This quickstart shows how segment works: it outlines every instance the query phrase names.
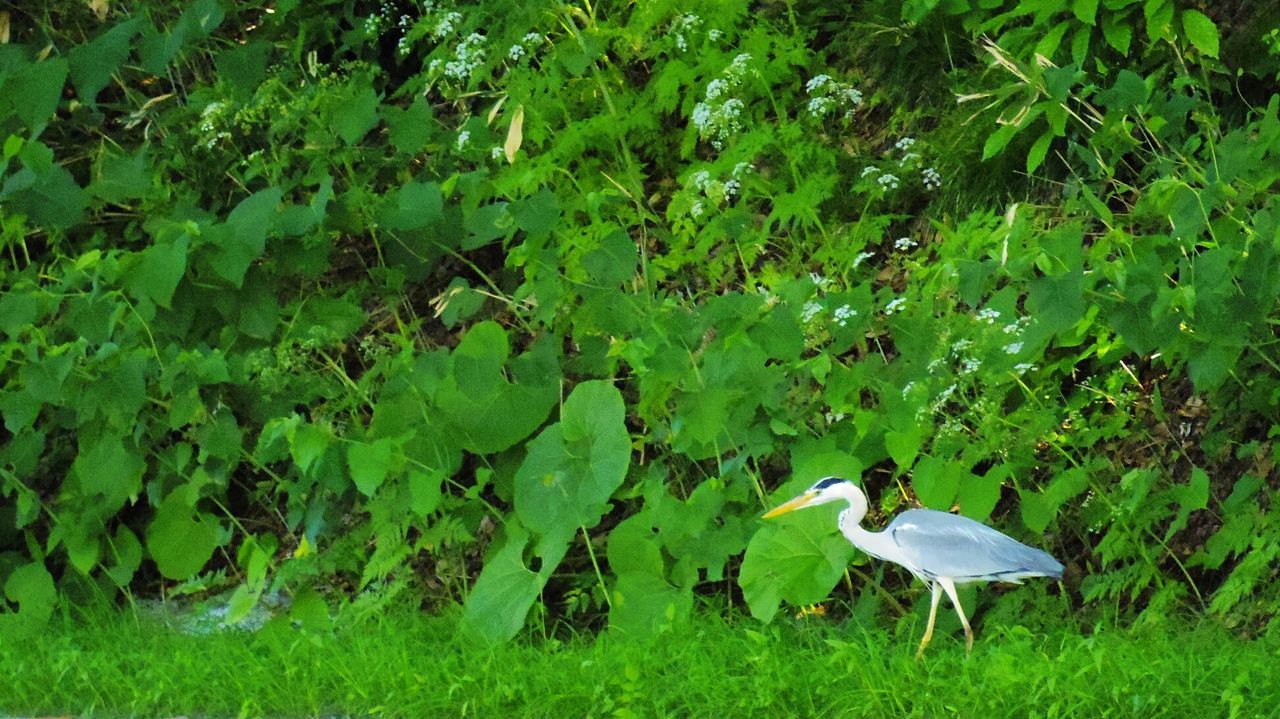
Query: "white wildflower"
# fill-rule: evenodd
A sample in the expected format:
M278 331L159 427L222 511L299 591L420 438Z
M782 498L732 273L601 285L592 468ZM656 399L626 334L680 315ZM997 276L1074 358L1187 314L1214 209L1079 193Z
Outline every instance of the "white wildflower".
M915 382L911 381L904 386L902 390L902 396L905 400L915 387Z
M812 97L807 104L807 111L814 116L822 116L828 113L834 106L834 100L827 96Z
M1014 342L1004 347L1005 353L1013 355L1021 352L1024 346L1022 342Z
M756 168L751 163L744 161L736 164L731 173L731 176L735 179L739 179L742 175L752 171Z
M896 239L894 245L897 250L907 250L915 247L919 244L909 237L903 237Z
M705 192L711 183L711 177L709 171L704 169L696 172L691 176L690 181L693 186L701 192Z
M900 151L907 151L915 144L915 140L910 137L904 137L895 142L895 148Z
M872 252L862 252L855 256L855 257L851 266L856 269L861 263L870 258L874 256Z
M741 188L741 184L738 180L730 179L723 183L723 188L724 194L727 199L731 199L737 195Z
M887 173L881 175L877 180L882 189L891 190L898 189L900 181L896 176Z
M810 322L822 309L821 304L815 301L810 301L805 304L802 309L801 316L802 321L806 323Z
M985 322L988 324L994 324L995 322L1001 315L999 311L992 308L983 308L977 315L977 319Z
M961 374L963 375L972 373L978 370L981 365L981 361L975 358L967 358L962 361Z
M526 51L525 47L520 44L515 44L509 47L508 54L509 59L514 62L519 61Z
M860 177L864 178L879 171L877 167L873 166L868 166L863 169L860 175Z
M820 74L810 79L806 84L806 93L812 95L815 91L820 89L831 81L831 76L824 74Z
M690 209L690 213L693 218L697 218L704 214L704 203L700 200L695 202Z
M821 290L826 290L830 284L831 280L815 272L810 272L809 276L814 285Z
M458 135L456 141L456 150L461 151L466 147L469 142L470 136L470 130L462 130Z
M857 312L849 304L844 304L834 310L833 316L839 326L844 327L849 320L857 316Z
M444 14L437 23L432 32L435 38L440 39L452 33L455 27L462 19L462 16L459 12L454 11Z
M504 149L499 146L495 146L491 148L491 159L498 159L502 157L504 153Z
M708 30L708 39L713 42L716 42L724 37L724 32L718 29L714 29Z
M933 190L938 189L941 185L941 176L933 167L929 167L922 170L922 178L924 186L928 190Z
M706 90L705 96L708 101L716 99L725 94L729 89L729 84L727 80L722 78L717 78L708 83Z
M1020 374L1029 371L1033 371L1037 369L1032 363L1019 363L1014 366L1014 370Z
M886 306L884 310L886 314L892 314L901 311L907 301L902 297L897 297L890 301Z

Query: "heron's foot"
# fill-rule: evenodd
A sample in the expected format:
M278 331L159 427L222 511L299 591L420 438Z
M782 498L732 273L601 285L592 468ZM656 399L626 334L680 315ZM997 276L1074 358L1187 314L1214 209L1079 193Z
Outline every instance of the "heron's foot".
M966 627L966 655L971 654L973 648L974 640L974 634L970 628Z
M922 660L925 650L931 639L931 632L926 633L918 647L917 651L915 654L915 660L918 661Z

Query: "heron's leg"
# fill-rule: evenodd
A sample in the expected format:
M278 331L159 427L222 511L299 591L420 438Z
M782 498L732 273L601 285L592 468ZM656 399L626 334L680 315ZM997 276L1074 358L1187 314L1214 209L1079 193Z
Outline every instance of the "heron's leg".
M942 591L942 589L936 581L931 583L931 591L932 591L930 611L925 632L916 654L917 661L922 658L924 651L931 639L934 629L937 610Z
M966 637L966 653L971 652L974 640L973 631L965 614L958 598L954 582L950 579L939 578L935 581L941 585L948 595L951 600L964 628Z

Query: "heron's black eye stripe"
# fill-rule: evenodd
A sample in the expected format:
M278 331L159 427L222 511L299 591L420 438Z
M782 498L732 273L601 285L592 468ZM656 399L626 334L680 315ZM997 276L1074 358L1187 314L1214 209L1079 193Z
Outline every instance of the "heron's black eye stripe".
M827 488L831 486L845 482L846 480L836 477L827 477L816 483L812 488L815 491L819 491Z

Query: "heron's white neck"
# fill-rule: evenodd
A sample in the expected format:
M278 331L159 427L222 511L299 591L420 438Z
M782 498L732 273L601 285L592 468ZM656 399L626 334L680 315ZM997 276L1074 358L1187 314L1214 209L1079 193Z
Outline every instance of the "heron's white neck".
M870 532L859 525L867 512L867 503L864 495L855 488L856 497L846 497L849 501L849 508L841 512L838 518L838 525L841 532L854 546L874 557L885 560L899 561L900 549L891 537L882 532Z

